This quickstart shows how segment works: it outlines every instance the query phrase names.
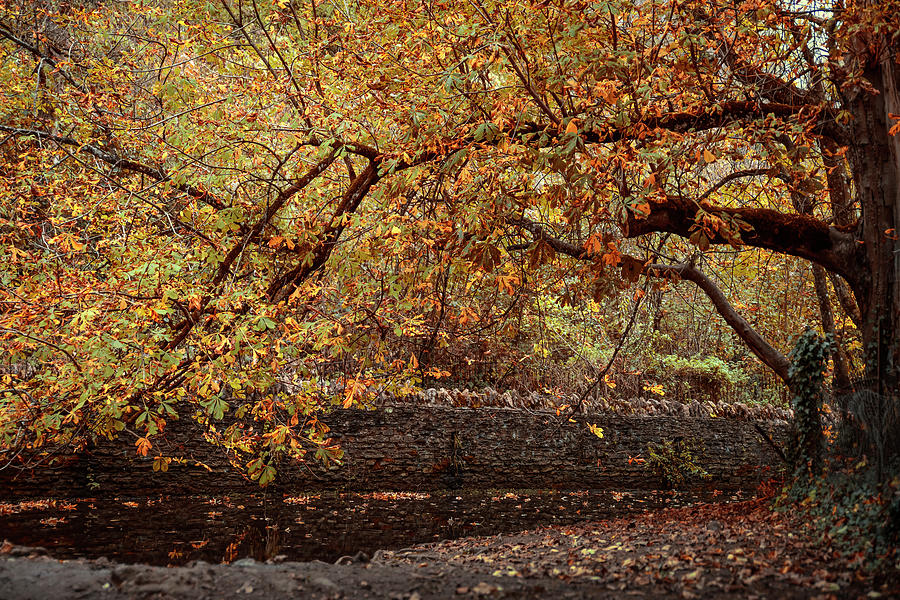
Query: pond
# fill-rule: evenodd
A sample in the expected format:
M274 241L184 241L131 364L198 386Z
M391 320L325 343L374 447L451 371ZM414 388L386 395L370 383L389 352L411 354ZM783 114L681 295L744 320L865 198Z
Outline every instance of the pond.
M253 495L57 500L42 500L0 504L0 537L16 544L45 547L55 558L97 558L103 556L118 562L181 565L197 559L215 563L249 557L261 561L278 556L297 561L321 560L328 562L361 551L371 555L379 549L390 549L460 537L511 533L544 526L607 518L669 506L681 506L697 502L739 500L739 495L707 493L526 490L500 491L457 490L448 492L410 493L392 492Z

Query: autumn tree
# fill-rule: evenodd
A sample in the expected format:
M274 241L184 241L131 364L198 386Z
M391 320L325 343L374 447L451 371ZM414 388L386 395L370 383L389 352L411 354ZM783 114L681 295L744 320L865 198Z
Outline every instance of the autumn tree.
M261 452L247 464L257 477L267 478L278 453L329 452L330 441L314 415L329 399L310 373L313 356L354 357L360 375L345 385L340 401L349 406L374 372L401 389L420 366L418 357L393 354L383 343L392 336L436 342L442 321L505 318L513 304L499 299L481 314L470 304L447 308L447 289L513 295L560 268L596 298L639 278L688 280L699 287L754 354L787 383L789 359L753 327L711 275L720 248L795 257L811 263L825 330L834 327L834 306L854 321L861 336L868 378L875 392L896 399L900 353L900 185L897 2L507 1L433 1L295 2L283 0L118 4L6 1L0 4L3 96L2 293L0 336L11 351L0 431L5 447L62 443L127 429L145 454L177 402L197 407L200 420L230 411L241 419L216 437L236 450ZM272 392L277 382L290 387L290 397ZM842 353L835 369L850 378Z

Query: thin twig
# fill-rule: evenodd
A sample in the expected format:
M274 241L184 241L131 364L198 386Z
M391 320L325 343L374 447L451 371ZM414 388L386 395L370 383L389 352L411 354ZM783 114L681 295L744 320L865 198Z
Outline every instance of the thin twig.
M584 402L587 397L599 384L610 370L619 353L623 347L635 322L638 311L649 285L650 279L647 278L642 289L642 293L635 302L629 321L609 360L603 370L595 377L594 382L580 395L577 405L573 407L572 414L581 413Z
M81 366L72 354L63 348L49 341L14 329L6 328L0 328L0 332L13 334L21 336L46 345L56 349L64 353L75 366L78 371L82 371Z

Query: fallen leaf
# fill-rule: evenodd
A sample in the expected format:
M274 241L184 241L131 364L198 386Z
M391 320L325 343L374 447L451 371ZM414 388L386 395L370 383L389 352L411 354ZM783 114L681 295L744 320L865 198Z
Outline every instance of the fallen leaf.
M472 592L478 595L487 595L492 593L496 588L490 585L485 582L480 582L472 588Z

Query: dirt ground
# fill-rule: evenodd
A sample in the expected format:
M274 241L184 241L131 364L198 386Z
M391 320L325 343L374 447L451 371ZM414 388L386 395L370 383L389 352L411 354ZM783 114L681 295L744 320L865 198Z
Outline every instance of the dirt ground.
M790 515L772 513L764 499L746 502L664 510L568 527L549 527L513 535L459 539L367 556L344 557L335 564L240 560L228 565L198 563L173 568L111 563L105 559L58 561L41 550L4 544L0 551L0 600L90 599L235 599L305 598L324 599L363 598L395 600L521 598L898 598L900 592L895 575L875 579L818 540Z

